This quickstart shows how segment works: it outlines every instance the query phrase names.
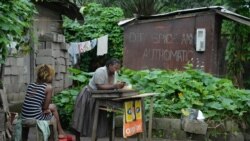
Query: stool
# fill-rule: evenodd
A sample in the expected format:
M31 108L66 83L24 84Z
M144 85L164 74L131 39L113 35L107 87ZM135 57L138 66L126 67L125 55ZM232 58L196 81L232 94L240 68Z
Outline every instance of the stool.
M33 140L35 139L37 141L41 141L45 140L43 138L43 134L41 130L39 130L39 128L37 124L37 120L35 119L26 119L22 120L22 140L24 141L28 141L29 136L30 135L31 138L34 134ZM50 132L49 141L56 141L58 140L57 125L56 121L54 118L46 122L50 123L49 124ZM31 133L29 134L29 130L30 131L34 133L32 135Z

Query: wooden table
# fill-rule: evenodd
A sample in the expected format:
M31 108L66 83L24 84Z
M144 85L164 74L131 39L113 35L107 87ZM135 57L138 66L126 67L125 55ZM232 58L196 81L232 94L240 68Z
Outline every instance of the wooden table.
M142 140L144 141L149 140L147 141L151 141L152 131L152 126L153 106L153 96L157 93L149 93L139 94L137 91L133 90L96 90L91 92L92 93L92 97L96 99L95 111L94 115L94 119L92 133L91 141L96 141L97 139L96 135L98 119L99 109L104 110L100 107L107 107L107 109L111 109L120 104L121 105L120 108L123 108L125 100L126 101L140 99L142 102L142 112L143 128L144 132L142 134ZM146 138L145 110L144 106L143 101L145 97L149 97L150 99L150 111L149 113L150 115L149 120L148 135ZM110 137L110 141L114 141L114 133L115 127L114 123L115 123L114 117L113 115L112 136ZM113 114L114 116L114 112L113 110Z

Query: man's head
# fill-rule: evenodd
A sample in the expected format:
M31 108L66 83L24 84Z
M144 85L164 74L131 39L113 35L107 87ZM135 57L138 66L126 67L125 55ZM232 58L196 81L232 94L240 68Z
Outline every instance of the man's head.
M108 70L108 73L112 75L117 71L120 69L121 65L120 61L118 59L114 58L111 59L106 62L106 66Z
M37 67L37 82L40 83L51 83L53 78L55 74L55 72L54 68L53 68L49 65L44 64Z

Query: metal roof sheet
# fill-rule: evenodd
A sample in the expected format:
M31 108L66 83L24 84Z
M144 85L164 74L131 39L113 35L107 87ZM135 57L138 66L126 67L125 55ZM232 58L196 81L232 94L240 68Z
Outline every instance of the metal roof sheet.
M179 10L171 12L159 14L148 16L139 16L129 19L123 20L118 23L118 25L123 26L129 23L134 21L135 20L144 20L158 18L166 17L171 16L183 14L193 13L200 12L204 11L215 10L215 12L219 14L223 17L240 23L245 24L249 26L250 26L250 18L248 17L243 16L234 12L228 10L221 6L212 6L208 7L204 7L189 9Z

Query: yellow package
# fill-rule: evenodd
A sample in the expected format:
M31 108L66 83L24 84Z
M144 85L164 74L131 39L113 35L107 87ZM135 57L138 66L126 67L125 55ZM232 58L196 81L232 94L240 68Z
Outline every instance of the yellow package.
M136 100L135 103L135 114L136 120L141 119L142 119L142 110L141 106L142 108L141 104L141 100Z
M134 109L133 105L133 101L126 101L128 102L124 102L125 110L125 116L126 122L130 122L134 120L134 110L132 109Z

